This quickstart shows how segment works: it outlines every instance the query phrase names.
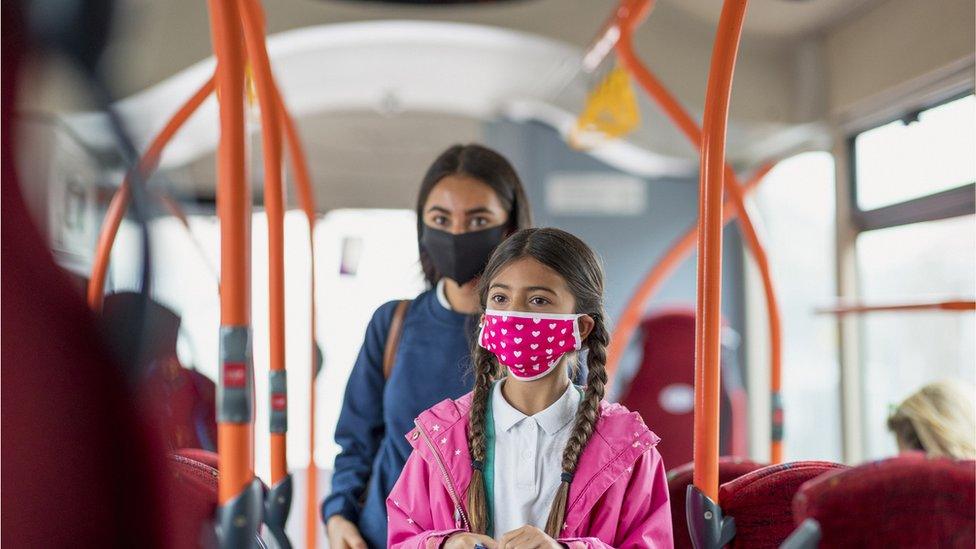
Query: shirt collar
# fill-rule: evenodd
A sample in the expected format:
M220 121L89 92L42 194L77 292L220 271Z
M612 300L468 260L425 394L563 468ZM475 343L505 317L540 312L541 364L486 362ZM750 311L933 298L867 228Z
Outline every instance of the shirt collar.
M447 298L446 293L445 287L446 283L443 277L436 284L435 292L437 299L438 303L445 309L449 311L453 311L453 310Z
M577 389L573 384L569 383L565 391L558 400L545 409L531 417L550 436L558 432L568 425L575 417L581 398ZM507 431L528 417L508 403L501 392L502 382L494 384L492 399L492 411L496 425L499 429Z

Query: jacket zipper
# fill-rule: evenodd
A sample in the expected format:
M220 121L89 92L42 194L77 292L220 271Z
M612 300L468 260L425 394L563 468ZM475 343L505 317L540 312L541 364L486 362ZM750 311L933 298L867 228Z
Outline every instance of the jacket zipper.
M467 519L452 481L448 473L447 469L433 443L424 429L420 425L419 421L415 419L414 423L419 433L420 433L436 461L442 477L454 505L454 520L456 528L470 531Z

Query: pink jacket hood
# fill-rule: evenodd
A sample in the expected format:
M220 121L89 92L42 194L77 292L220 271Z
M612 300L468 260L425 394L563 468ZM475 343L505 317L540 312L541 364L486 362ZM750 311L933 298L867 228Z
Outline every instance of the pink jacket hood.
M570 490L565 525L559 540L571 547L668 548L673 546L669 500L664 466L655 447L660 439L648 429L639 415L618 404L603 402L594 434L581 455ZM470 393L457 400L445 400L420 415L415 422L416 428L406 435L414 450L387 501L389 520L389 546L395 548L438 547L448 535L468 529L467 513L464 508L465 496L472 474L467 438L468 416L472 397Z

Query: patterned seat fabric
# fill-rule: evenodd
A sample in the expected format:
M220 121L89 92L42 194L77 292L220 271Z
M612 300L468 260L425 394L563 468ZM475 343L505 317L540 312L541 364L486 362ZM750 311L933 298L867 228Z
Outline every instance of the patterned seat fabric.
M802 486L793 503L794 518L796 525L811 517L819 523L822 534L821 548L861 547L872 548L913 548L917 547L968 548L976 547L976 462L927 457L923 454L917 453L870 463L818 478Z
M787 538L794 528L792 512L792 500L799 489L804 483L825 473L847 468L842 464L819 461L801 461L768 466L751 472L721 486L719 492L719 500L725 516L735 517L736 533L729 547L738 548L759 549L766 548L775 549Z
M687 487L693 483L693 463L687 463L668 472L668 481L674 537L674 549L691 549L692 545L688 530L685 508L686 504ZM719 459L719 483L729 482L743 475L763 467L763 464L739 458L726 456Z

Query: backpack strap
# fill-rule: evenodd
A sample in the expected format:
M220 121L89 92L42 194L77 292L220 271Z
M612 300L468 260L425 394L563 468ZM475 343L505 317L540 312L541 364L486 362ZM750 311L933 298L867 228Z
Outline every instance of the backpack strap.
M395 307L385 346L383 358L383 367L384 379L389 379L392 373L403 328L403 322L412 300L401 300Z

